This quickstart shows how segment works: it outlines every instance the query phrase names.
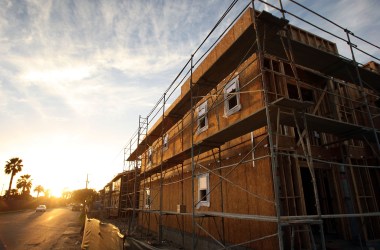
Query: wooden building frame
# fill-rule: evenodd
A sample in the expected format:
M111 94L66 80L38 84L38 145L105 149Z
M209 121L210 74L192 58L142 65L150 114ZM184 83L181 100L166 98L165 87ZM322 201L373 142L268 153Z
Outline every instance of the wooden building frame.
M334 43L288 24L286 15L296 16L283 8L280 0L278 6L270 5L281 17L262 11L255 11L255 1L249 4L211 47L199 56L200 46L146 118L140 117L138 129L126 149L126 168L135 174L127 181L134 184L129 189L129 202L123 210L128 223L129 235L139 227L141 236L156 236L159 243L167 238L191 249L202 248L314 249L326 249L326 235L370 245L380 241L380 198L376 187L380 185L380 125L378 101L380 97L380 76L372 63L364 67L356 62L354 51L359 50L350 40L355 35L345 28L346 38L342 38L349 46L353 59L340 57ZM182 94L167 107L170 100L179 86ZM318 14L292 0L311 14Z
M138 168L128 171L124 171L118 174L103 188L101 193L103 210L105 217L126 218L132 216L132 212L127 209L138 205L138 200L134 200L139 192L135 190L135 184L138 178L139 170Z

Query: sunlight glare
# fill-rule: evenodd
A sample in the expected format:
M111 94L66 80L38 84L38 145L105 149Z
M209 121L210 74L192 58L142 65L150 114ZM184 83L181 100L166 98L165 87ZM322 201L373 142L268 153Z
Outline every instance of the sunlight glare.
M61 188L51 188L50 191L50 197L54 197L59 198L62 196L62 192L63 192Z

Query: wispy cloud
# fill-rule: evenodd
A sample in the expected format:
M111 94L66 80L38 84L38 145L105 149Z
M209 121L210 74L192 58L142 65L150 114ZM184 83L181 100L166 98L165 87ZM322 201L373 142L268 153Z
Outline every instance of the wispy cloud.
M63 99L67 99L74 92L77 99L81 93L101 92L111 86L97 81L107 81L104 77L117 70L130 79L147 78L163 72L170 78L170 73L188 58L198 41L205 23L206 14L196 13L203 4L199 2L192 4L188 2L163 2L117 1L98 2L94 1L49 1L45 2L35 1L28 2L10 2L5 7L2 14L6 17L3 21L1 32L7 39L1 53L3 61L7 66L8 70L7 75L12 75L11 80L2 84L12 84L22 93L28 87L37 85L46 90L45 94L63 95ZM157 86L157 81L147 81L138 84L145 88L152 85ZM137 83L133 89L140 92ZM192 15L182 14L191 11ZM126 82L125 87L131 84Z

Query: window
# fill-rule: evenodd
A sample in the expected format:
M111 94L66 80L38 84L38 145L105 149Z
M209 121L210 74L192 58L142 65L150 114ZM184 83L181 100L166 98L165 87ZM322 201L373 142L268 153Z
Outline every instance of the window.
M145 190L145 208L146 208L150 209L151 201L151 195L150 190L151 189L147 188Z
M224 110L225 116L228 116L240 110L241 108L240 100L239 87L239 79L240 78L236 77L232 80L225 86L224 91Z
M153 152L152 147L149 147L148 151L148 155L147 164L148 166L152 165L153 161Z
M198 126L197 133L200 133L208 129L208 125L207 110L207 101L206 101L199 106L197 110L198 112Z
M112 191L120 191L121 179L117 179L119 180L112 182Z
M307 88L301 87L300 88L300 89L303 101L307 101L312 102L314 101L313 92L313 90ZM297 86L292 84L287 84L288 92L288 94L289 98L294 99L299 99L299 95L298 93Z
M197 208L199 208L201 206L205 206L209 207L210 205L210 196L209 191L210 193L209 184L209 174L207 173L199 176L198 177L198 201Z
M165 134L163 140L163 151L164 151L168 149L168 134Z
M310 141L312 145L321 146L322 144L322 139L320 133L316 131L312 131L312 137Z

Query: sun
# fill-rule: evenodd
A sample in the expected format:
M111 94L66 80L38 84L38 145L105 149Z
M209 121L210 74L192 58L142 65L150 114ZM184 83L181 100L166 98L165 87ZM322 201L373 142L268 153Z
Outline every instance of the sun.
M41 196L50 197L60 198L62 195L62 190L58 189L50 188L46 187L46 189L44 186L44 191L39 194L40 198ZM34 196L37 196L37 192L35 190L34 192Z
M50 196L53 197L60 198L62 196L63 190L64 189L57 188L53 188L51 189L50 190Z

